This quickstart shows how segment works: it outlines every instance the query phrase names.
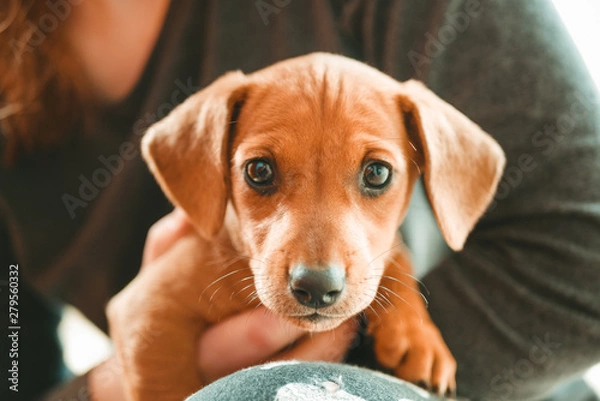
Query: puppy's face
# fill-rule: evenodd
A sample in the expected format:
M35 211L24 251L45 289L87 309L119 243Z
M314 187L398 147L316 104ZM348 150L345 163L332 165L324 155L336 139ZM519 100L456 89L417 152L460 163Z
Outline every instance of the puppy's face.
M504 155L496 142L472 122L417 81L401 83L364 64L340 56L318 53L281 62L249 75L230 72L184 102L167 117L150 128L141 146L148 165L168 197L188 214L200 234L210 240L222 230L224 220L231 239L249 259L259 298L268 308L292 319L296 324L314 331L330 329L369 306L376 296L386 260L392 253L397 228L404 216L414 181L422 169L426 192L445 239L453 250L461 249L468 234L492 198L504 166Z
M249 256L258 295L268 308L292 319L296 324L314 331L331 329L369 306L376 295L386 260L392 250L397 229L406 207L417 173L396 101L376 86L355 85L355 77L323 71L310 71L311 78L304 77L305 85L265 85L250 92L238 116L231 151L231 198L237 221L233 230L239 232L242 249Z

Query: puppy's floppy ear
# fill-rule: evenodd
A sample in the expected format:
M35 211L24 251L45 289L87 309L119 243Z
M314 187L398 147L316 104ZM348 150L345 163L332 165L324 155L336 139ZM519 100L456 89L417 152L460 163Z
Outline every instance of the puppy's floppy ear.
M229 134L233 111L246 95L247 77L239 71L234 71L223 76L201 91L193 95L175 109L165 118L150 127L142 141L142 154L154 176L169 199L187 213L197 230L206 238L211 238L219 232L222 226L228 197L229 162L228 153Z
M449 246L455 250L461 250L468 235L491 201L503 171L505 163L504 153L495 140L469 119L417 81L408 81L402 84L403 89L399 97L399 102L409 138L416 148L418 163L424 172L425 188L442 233Z

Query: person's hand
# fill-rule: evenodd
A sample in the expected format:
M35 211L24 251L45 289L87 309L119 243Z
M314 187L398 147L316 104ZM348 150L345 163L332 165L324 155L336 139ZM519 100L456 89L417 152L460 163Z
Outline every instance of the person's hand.
M204 385L243 368L269 361L297 359L307 361L318 361L341 362L355 335L357 324L353 321L348 321L332 331L317 333L309 333L288 322L283 318L268 311L265 307L243 312L209 328L200 338L198 358L200 370Z
M162 218L152 225L148 232L142 258L142 269L156 261L161 256L169 251L170 249L179 239L193 231L193 227L186 214L180 208L175 208L173 211Z
M354 337L356 326L355 321L349 321L329 332L309 334L282 318L261 307L231 317L211 327L199 337L198 354L198 366L203 383L207 384L242 368L274 360L297 359L302 360L341 361ZM143 254L142 269L151 269L155 261L170 251L173 246L178 240L192 232L193 228L184 212L177 209L153 225L148 234ZM110 400L125 400L123 385L120 381L123 376L114 356L90 372L89 381L90 391L95 401Z

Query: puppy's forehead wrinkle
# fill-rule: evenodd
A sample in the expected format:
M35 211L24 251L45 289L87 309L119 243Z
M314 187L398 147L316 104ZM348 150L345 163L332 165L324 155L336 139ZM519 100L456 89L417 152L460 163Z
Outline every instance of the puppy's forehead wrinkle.
M365 87L377 87L388 91L400 87L399 82L374 68L360 62L331 54L319 53L280 62L269 67L251 74L252 78L259 82L269 85L284 83L288 87L301 87L310 86L314 88L323 82L326 74L329 83L345 79Z
M375 134L382 132L399 132L401 123L395 100L391 94L389 85L375 85L358 71L344 69L342 64L326 67L324 63L304 64L299 69L297 65L281 65L260 77L241 112L239 128L243 136L250 137L260 133L272 133L283 136L283 142L290 142L297 148L300 143L305 148L311 146L320 150L337 148L340 140L349 139L354 134L348 130L366 131ZM381 73L369 71L367 75ZM278 141L274 137L269 141Z
M326 111L327 93L328 85L326 71L324 69L321 87L320 109L321 111L321 121L325 120Z
M365 144L370 145L377 144L381 143L385 141L399 141L403 139L402 137L383 137L379 138L375 138L371 140L365 141Z
M255 90L249 98L253 104L268 111L271 120L284 115L289 118L293 114L305 111L308 116L324 118L329 117L337 111L343 110L350 115L360 114L360 108L370 108L373 113L379 111L372 105L383 105L396 107L389 85L396 82L375 70L362 65L367 71L358 71L346 68L342 65L328 65L324 63L313 63L305 64L299 63L268 69L269 73L259 73ZM287 106L288 110L283 110Z

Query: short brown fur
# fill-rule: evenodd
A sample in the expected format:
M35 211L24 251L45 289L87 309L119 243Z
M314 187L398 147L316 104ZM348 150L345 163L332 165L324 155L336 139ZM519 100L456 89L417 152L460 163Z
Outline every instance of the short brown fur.
M424 382L441 392L454 388L456 363L428 314L411 273L410 261L396 230L404 218L415 180L423 172L426 189L443 234L452 249L461 250L467 236L491 200L505 163L502 150L488 134L416 81L400 83L370 67L344 57L318 53L282 62L252 74L229 73L192 97L149 130L143 141L143 154L157 180L173 203L185 210L200 235L190 234L175 246L188 248L187 260L159 259L160 266L144 271L108 305L108 313L116 346L125 374L131 400L179 400L204 385L195 369L194 343L200 334L211 323L259 303L310 331L329 330L366 309L379 363L394 370L398 377L414 382ZM319 310L319 321L305 318L315 311L295 301L288 288L289 271L297 262L317 266L334 263L343 267L347 283L342 297L335 304ZM385 192L377 196L366 196L360 189L361 170L368 160L383 160L393 168L393 180ZM252 158L272 159L276 172L276 191L265 195L251 188L244 179L244 166ZM153 333L153 341L145 341L144 332ZM132 316L128 311L145 311L143 316ZM212 287L217 280L221 290ZM250 277L255 285L247 286Z

